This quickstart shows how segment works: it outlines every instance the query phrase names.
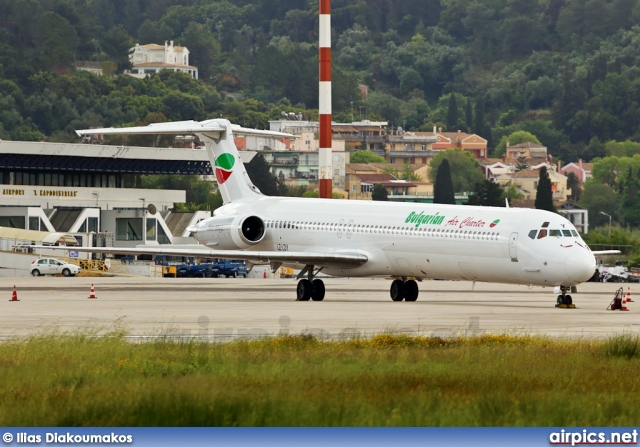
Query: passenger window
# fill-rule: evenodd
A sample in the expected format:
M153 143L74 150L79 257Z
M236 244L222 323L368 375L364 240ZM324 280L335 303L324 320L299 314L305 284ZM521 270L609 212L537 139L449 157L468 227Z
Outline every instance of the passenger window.
M547 236L547 230L544 229L540 230L540 231L538 235L538 239L539 239L543 238Z
M535 239L535 238L537 231L538 230L531 230L528 235L530 239Z
M571 237L571 231L569 230L562 230L563 236L567 237Z

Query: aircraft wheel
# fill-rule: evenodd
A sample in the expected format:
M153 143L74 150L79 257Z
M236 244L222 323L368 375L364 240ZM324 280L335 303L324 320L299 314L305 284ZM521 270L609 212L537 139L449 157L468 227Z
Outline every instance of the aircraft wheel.
M565 298L565 304L570 305L574 304L572 302L572 297L570 295L566 295Z
M322 280L318 279L314 279L311 283L312 287L312 293L311 297L313 301L321 301L324 299L325 295L325 286Z
M412 302L417 300L419 292L418 283L414 280L409 280L404 283L405 295L405 301L410 301Z
M393 301L402 301L405 296L405 290L404 284L402 280L397 279L392 282L390 289L390 296Z
M297 289L297 300L302 301L307 301L311 298L312 292L312 286L311 282L307 279L303 279L298 282Z
M562 295L559 295L557 298L557 304L560 305L564 304Z

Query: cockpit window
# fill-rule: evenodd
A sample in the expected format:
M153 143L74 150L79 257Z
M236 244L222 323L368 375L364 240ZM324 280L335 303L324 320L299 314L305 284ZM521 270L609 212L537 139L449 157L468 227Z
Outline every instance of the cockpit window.
M542 228L547 228L549 226L549 222L545 222L542 224Z
M562 230L563 236L567 237L571 237L571 231L569 230Z
M574 237L579 237L579 236L576 230L571 230L571 234L572 233Z
M543 229L538 233L538 239L541 239L547 236L547 230Z
M530 239L535 239L535 238L537 231L538 230L531 230L528 235Z
M562 235L561 231L560 230L556 230L552 229L549 234L550 236L561 237Z

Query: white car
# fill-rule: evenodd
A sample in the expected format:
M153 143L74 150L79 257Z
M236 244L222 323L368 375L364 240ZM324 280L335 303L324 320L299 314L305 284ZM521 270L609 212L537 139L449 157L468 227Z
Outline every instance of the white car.
M80 267L76 266L77 265L67 263L58 259L48 258L41 258L33 261L31 265L31 274L35 277L43 275L48 275L61 274L64 276L74 276L80 271Z

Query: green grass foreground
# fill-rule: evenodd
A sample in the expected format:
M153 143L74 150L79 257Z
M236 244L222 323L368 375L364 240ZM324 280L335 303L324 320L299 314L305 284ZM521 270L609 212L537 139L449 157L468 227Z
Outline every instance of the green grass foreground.
M637 336L621 336L602 341L564 340L526 336L485 336L469 338L443 339L381 334L369 339L323 341L303 336L220 343L162 340L138 343L129 341L121 333L106 336L47 334L0 343L0 426L434 426L633 426L640 422L640 342Z

